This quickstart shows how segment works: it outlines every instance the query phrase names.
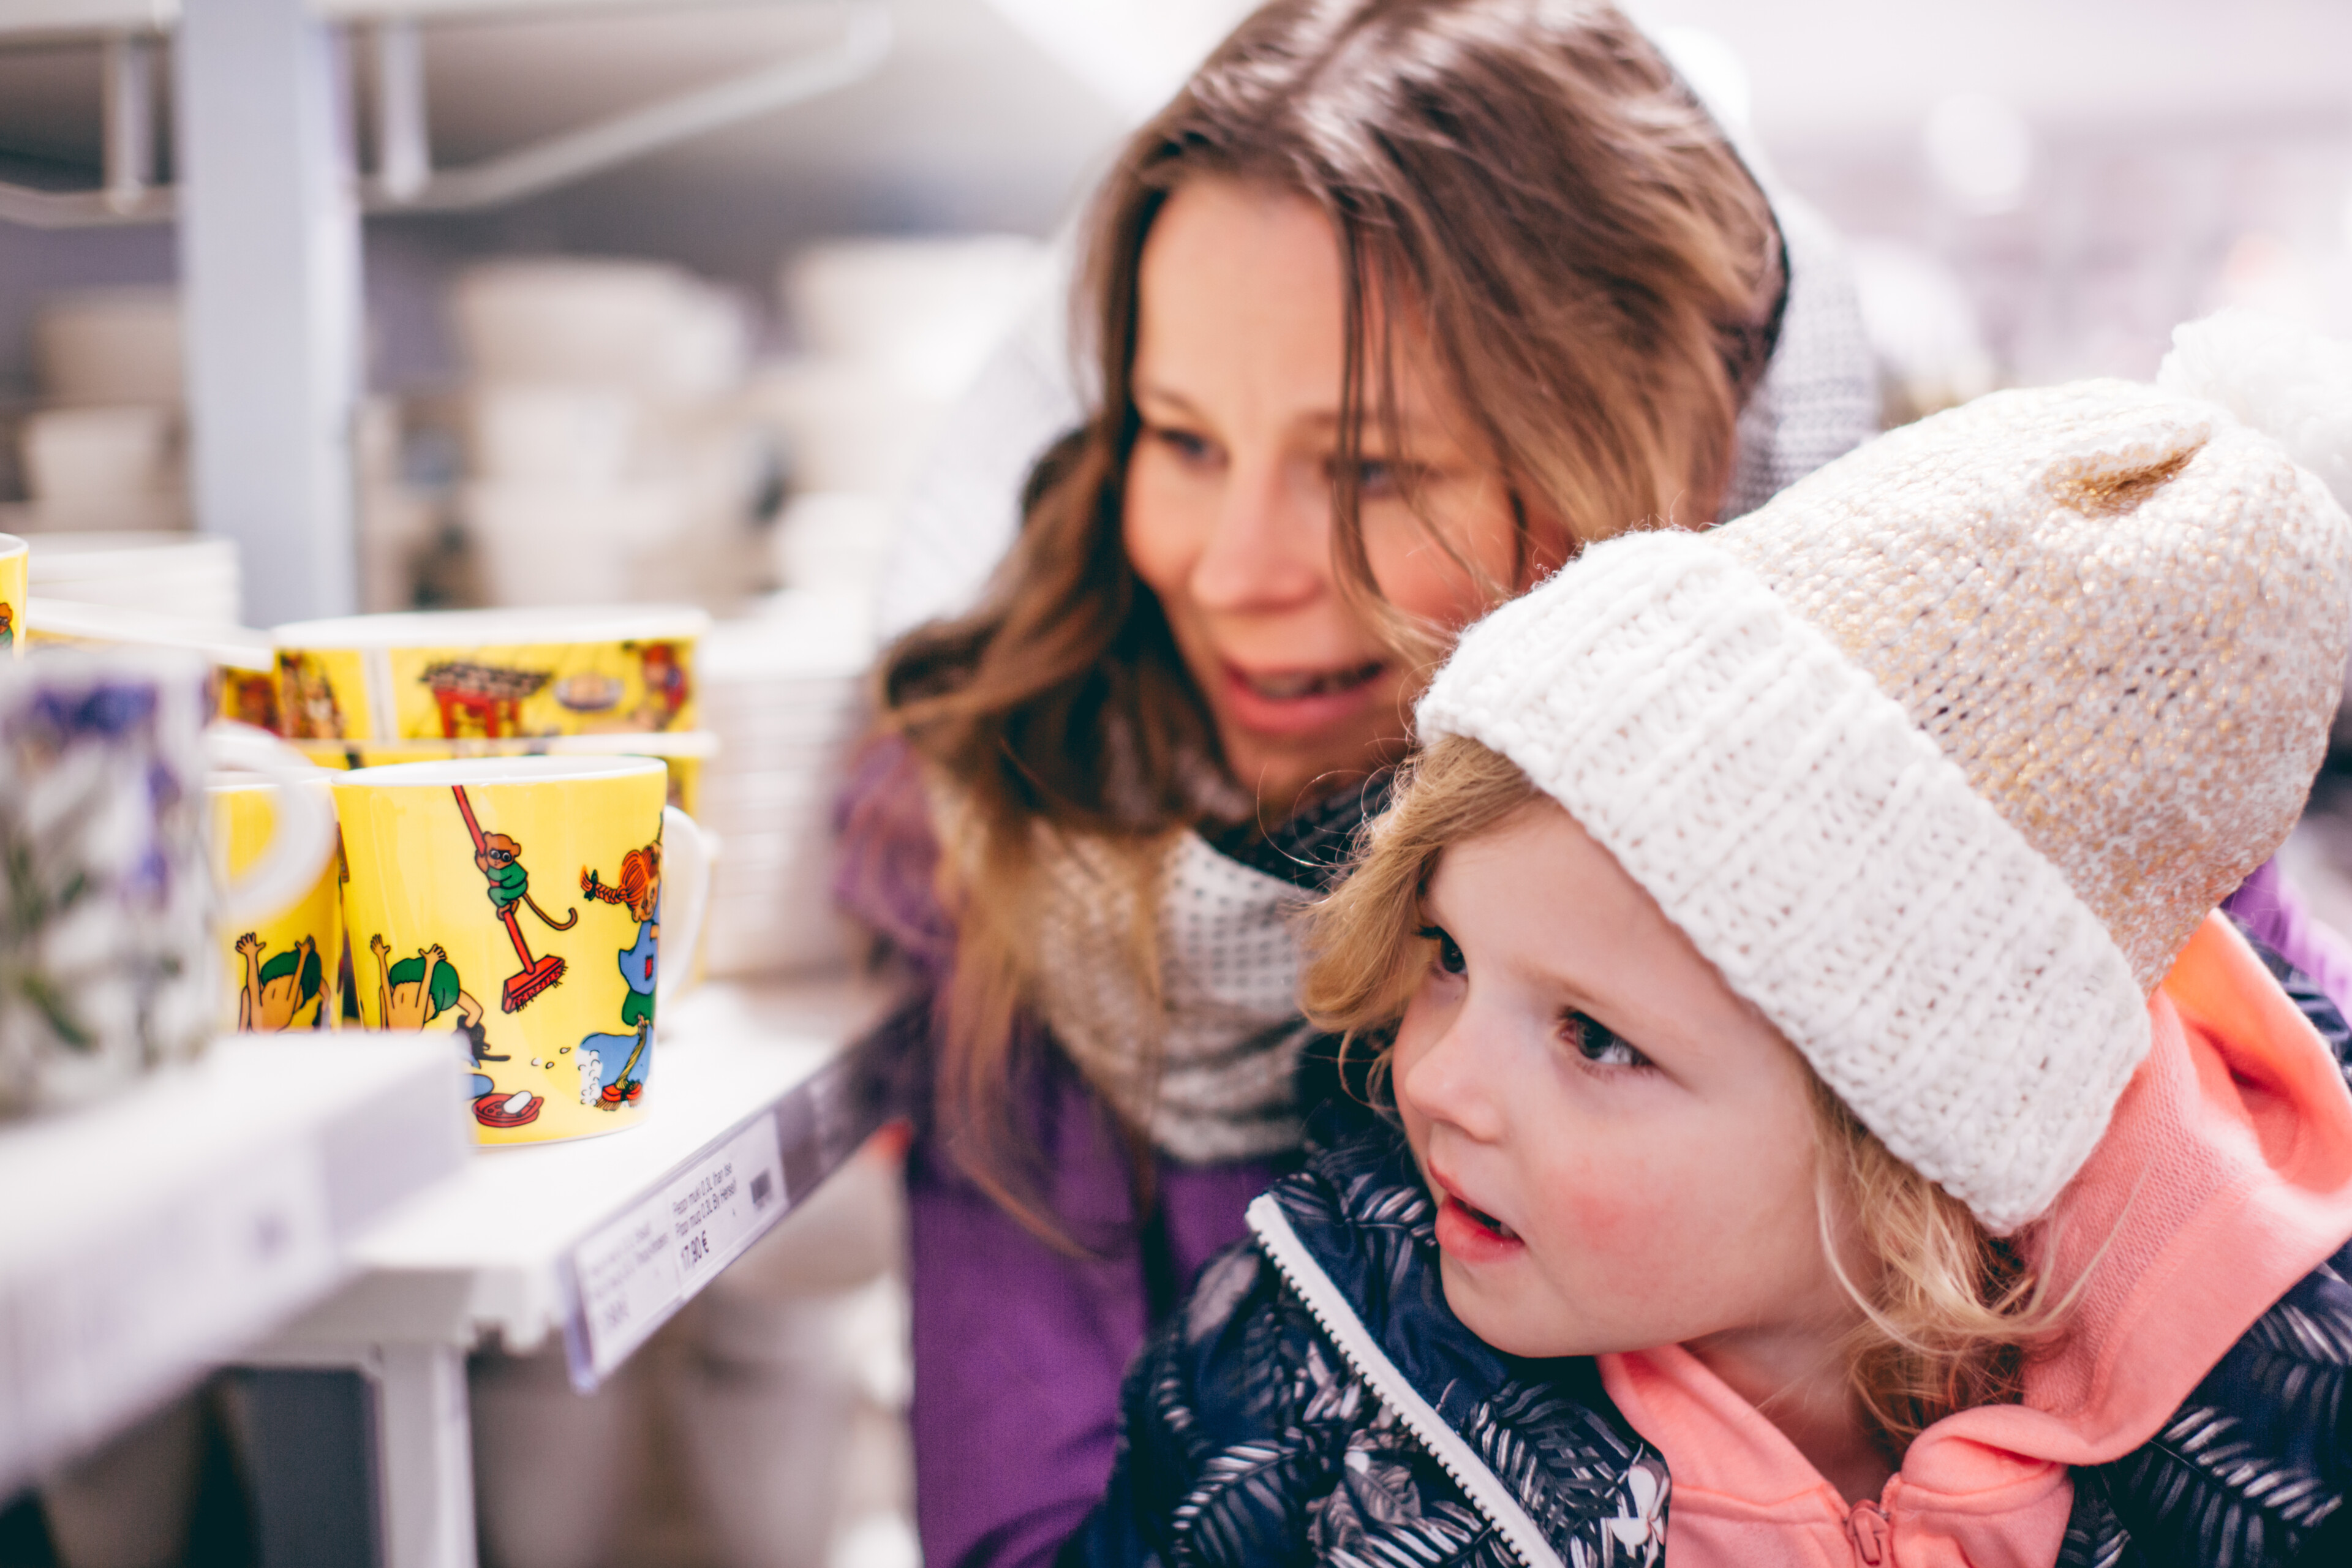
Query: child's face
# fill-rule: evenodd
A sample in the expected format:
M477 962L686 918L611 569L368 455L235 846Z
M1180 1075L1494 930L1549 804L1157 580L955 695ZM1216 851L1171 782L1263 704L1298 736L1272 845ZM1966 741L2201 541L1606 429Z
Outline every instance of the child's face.
M1233 774L1279 815L1319 774L1360 771L1390 761L1405 742L1416 679L1341 593L1333 561L1332 488L1345 345L1341 264L1334 232L1320 211L1300 196L1204 175L1180 185L1153 224L1141 258L1134 400L1142 424L1126 482L1123 538L1135 571L1162 603L1188 669L1212 712ZM1426 515L1496 583L1511 584L1517 563L1511 491L1473 439L1421 333L1398 322L1395 398L1409 451L1391 451L1375 420L1361 442L1361 521L1373 574L1386 599L1410 614L1456 628L1486 607L1474 582L1433 542L1404 500L1408 478Z
M1393 1083L1410 1141L1434 1197L1447 1301L1469 1329L1496 1348L1526 1356L1579 1355L1813 1331L1847 1321L1853 1311L1824 1259L1814 1186L1814 1133L1805 1068L1775 1029L1729 989L1643 889L1563 811L1545 802L1444 853L1425 903L1438 951L1400 1026Z

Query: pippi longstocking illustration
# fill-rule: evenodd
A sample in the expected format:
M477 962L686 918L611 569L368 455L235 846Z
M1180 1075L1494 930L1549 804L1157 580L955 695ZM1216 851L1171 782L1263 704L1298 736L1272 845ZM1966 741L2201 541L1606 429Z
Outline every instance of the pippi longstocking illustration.
M630 851L624 857L617 883L604 883L593 868L583 868L581 885L583 895L596 901L623 905L638 923L634 942L617 952L618 968L629 990L621 1005L621 1022L634 1033L589 1035L583 1042L583 1054L594 1053L601 1066L608 1051L622 1063L602 1086L597 1098L608 1110L638 1098L644 1086L641 1067L653 1020L657 969L661 851L658 842ZM625 1047L626 1058L617 1055Z
M668 730L687 704L690 692L689 679L674 643L665 641L647 643L638 650L645 697L635 716L642 728L657 731Z

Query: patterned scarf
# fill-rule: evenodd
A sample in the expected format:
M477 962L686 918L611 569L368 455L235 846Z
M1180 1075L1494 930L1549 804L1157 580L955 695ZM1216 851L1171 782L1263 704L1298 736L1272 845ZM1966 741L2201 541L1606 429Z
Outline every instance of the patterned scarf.
M1132 858L1100 839L1040 829L1036 1011L1064 1051L1130 1125L1146 1130L1155 1147L1181 1163L1211 1163L1266 1157L1298 1146L1302 1119L1295 1084L1301 1051L1317 1031L1299 1016L1295 999L1302 966L1294 918L1333 879L1362 823L1384 806L1389 779L1385 774L1307 809L1269 837L1244 830L1209 837L1190 829L1168 836L1141 877ZM1148 900L1158 969L1156 984L1137 966Z

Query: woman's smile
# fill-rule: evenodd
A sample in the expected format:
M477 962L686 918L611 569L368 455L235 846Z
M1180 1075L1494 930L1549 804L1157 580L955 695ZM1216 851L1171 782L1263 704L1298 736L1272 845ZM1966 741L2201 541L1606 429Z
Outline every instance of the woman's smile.
M1229 721L1240 729L1268 736L1298 736L1360 714L1380 697L1391 664L1378 659L1336 668L1249 669L1229 661L1223 664L1223 707Z

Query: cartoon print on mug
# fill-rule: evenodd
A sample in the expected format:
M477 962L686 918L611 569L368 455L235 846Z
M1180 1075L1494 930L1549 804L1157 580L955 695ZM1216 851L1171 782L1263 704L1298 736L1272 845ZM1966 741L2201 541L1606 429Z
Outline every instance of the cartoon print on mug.
M369 937L381 931L393 945L388 963L436 942L479 1004L489 1050L467 1063L478 1141L492 1145L601 1135L637 1125L656 1096L646 1071L655 1043L636 1028L644 1005L631 1000L656 968L639 959L626 973L618 956L654 938L639 912L663 911L662 938L691 932L701 888L695 849L663 829L664 765L654 758L584 755L459 758L394 764L331 775L352 869L347 896L367 1026L383 1026ZM550 897L590 867L601 873L595 884L620 898ZM532 1095L541 1101L530 1122L504 1125L529 1110ZM641 851L634 873L624 866L631 850ZM432 1025L437 1031L457 1021L451 1013ZM618 1088L615 1100L604 1099L607 1079ZM660 844L658 864L640 849Z
M26 542L14 535L0 533L0 653L20 657L26 650L24 630L19 625L28 595L28 566L30 548Z
M327 1027L323 966L315 939L304 933L292 947L264 961L259 955L268 944L254 931L241 933L234 948L241 960L237 1023L239 1032L283 1032L299 1027L315 1029Z
M510 1061L511 1054L493 1054L487 1049L487 1029L482 1004L464 989L462 978L441 943L420 948L415 956L390 963L391 947L381 932L372 935L370 945L378 967L377 1014L386 1028L424 1031L444 1014L455 1009L458 1020L454 1031L472 1074L468 1094L477 1121L490 1127L523 1126L537 1117L544 1100L531 1091L502 1091L484 1064Z
M632 717L635 728L652 731L667 731L677 721L690 697L689 678L676 642L656 641L635 646L645 697Z
M559 983L566 971L564 959L551 952L534 956L523 937L514 905L524 903L550 930L560 932L571 930L578 921L577 909L571 910L561 923L546 913L530 895L528 873L520 859L522 846L506 834L487 832L479 825L464 787L452 785L452 792L475 847L474 863L488 880L488 896L499 918L506 927L523 969L507 979L501 993L502 1010L514 1013L545 990Z
M340 739L345 736L345 722L334 679L329 669L329 655L281 648L278 655L278 710L285 734L294 738ZM351 660L355 674L356 659Z
M620 1021L631 1033L595 1033L581 1041L581 1102L612 1110L642 1095L646 1073L644 1062L654 1020L659 927L661 847L658 840L624 855L617 883L604 883L593 868L583 868L582 893L593 900L625 906L638 925L632 944L618 951L618 969L628 989L620 1006ZM605 1068L608 1055L617 1065Z

